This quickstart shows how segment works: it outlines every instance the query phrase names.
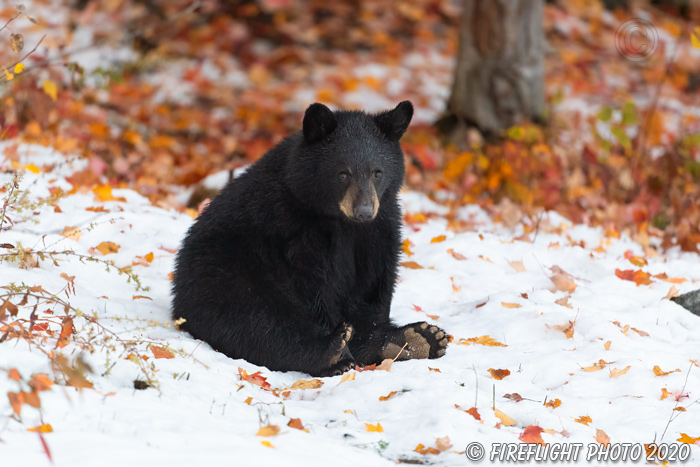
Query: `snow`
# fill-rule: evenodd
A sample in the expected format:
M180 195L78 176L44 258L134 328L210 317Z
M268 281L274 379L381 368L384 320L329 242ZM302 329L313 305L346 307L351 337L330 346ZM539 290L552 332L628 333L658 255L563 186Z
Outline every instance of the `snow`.
M516 443L528 424L549 430L541 435L545 443L594 443L597 429L605 431L613 443L675 442L683 433L700 437L697 399L700 392L700 319L664 297L673 285L657 278L647 287L616 278L615 269L639 269L624 258L627 250L642 256L644 249L623 233L620 238L607 238L603 229L574 224L553 212L545 215L531 242L516 239L526 230L522 223L509 230L476 205L462 208L456 217L470 222L471 230L457 233L447 229L449 210L418 192L401 193L405 212L427 214L427 222L404 226L412 256L401 259L419 264L424 269L402 267L391 312L397 324L428 320L455 337L443 359L396 362L389 371L351 372L356 379L324 378L321 388L283 392L299 379L312 379L303 373L280 373L227 357L173 327L169 314L169 274L173 269L174 254L193 219L186 215L152 206L148 199L129 189L114 189L112 195L126 200L99 202L91 190L79 189L58 202L61 212L43 206L35 224L22 223L1 234L1 242L91 255L91 248L106 240L120 245L119 252L99 257L122 267L131 265L149 291L138 290L112 268L63 255L56 265L44 260L38 268L23 269L5 260L0 268L0 284L40 285L52 294L67 285L61 273L74 277L76 293L67 297L71 304L126 341L132 341L151 369L157 386L136 391L133 381L146 379L137 364L116 347L94 345L92 353L81 349L75 341L58 350L52 337L43 347L74 359L80 356L91 366L93 389L78 389L57 384L40 394L42 411L23 404L20 418L13 415L6 393L28 388L8 378L5 372L16 368L26 382L36 372L57 379L46 356L24 340L10 339L0 344L0 457L5 465L49 465L37 434L26 430L48 422L54 431L43 435L57 466L195 465L390 465L401 459L461 467L469 463L463 452L469 442L482 442L488 455L493 443ZM71 187L64 177L85 167L83 160L65 157L47 148L23 144L18 147L19 165L35 164L42 173L24 172L23 187L31 186L32 196L45 196L51 186ZM648 260L645 271L686 280L675 286L683 293L700 287L699 255L672 250ZM572 275L577 286L574 292L553 291L551 267L556 266ZM435 448L437 439L448 436L453 447L437 455L414 452L418 444ZM238 368L250 374L260 371L276 393L241 379ZM462 345L459 341L487 335L506 346ZM147 345L168 346L176 356L171 359L155 359ZM74 323L79 336L99 328L79 316ZM59 235L65 226L78 226L83 234L77 241ZM270 437L255 436L263 425L279 425L280 434ZM501 426L492 405L515 420L515 426ZM510 375L499 381L490 376L488 369L509 369ZM691 445L690 466L700 462L700 448ZM286 426L291 418L299 418L308 432ZM661 377L652 371L657 365L664 371L680 370ZM686 412L673 412L679 394ZM224 172L208 180L216 186L223 182ZM525 270L518 272L508 261L522 261ZM515 392L525 399L519 402L502 397ZM464 411L476 406L481 422ZM545 407L545 401L561 400L559 408ZM570 295L570 308L554 302ZM367 431L367 425L381 424L382 432ZM571 339L562 331L575 321ZM585 370L604 359L600 371ZM574 420L590 416L588 427ZM99 205L110 212L85 211ZM0 180L8 183L11 174L3 171ZM152 252L153 262L137 260ZM661 437L672 413L677 416ZM20 317L27 318L31 310L20 309ZM447 249L466 257L457 260ZM615 378L613 370L629 370ZM661 399L663 388L672 395Z

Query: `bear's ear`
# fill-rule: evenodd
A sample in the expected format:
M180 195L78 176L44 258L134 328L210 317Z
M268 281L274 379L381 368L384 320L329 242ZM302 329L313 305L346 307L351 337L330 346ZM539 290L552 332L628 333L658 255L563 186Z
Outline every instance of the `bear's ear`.
M375 122L379 128L386 136L389 140L398 141L402 136L406 130L412 118L414 109L412 103L409 101L400 102L395 109L383 112L375 116Z
M337 122L334 114L329 108L322 104L318 103L314 103L306 110L303 122L303 133L304 137L307 142L314 142L332 133L337 128Z

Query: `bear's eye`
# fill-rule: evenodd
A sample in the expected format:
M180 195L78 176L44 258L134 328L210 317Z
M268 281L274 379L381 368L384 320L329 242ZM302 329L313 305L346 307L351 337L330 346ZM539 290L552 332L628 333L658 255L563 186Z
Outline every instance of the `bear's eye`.
M377 179L381 179L383 175L383 172L379 170L376 170L374 174L375 178Z
M345 180L347 178L348 174L345 172L340 172L338 176L340 180Z

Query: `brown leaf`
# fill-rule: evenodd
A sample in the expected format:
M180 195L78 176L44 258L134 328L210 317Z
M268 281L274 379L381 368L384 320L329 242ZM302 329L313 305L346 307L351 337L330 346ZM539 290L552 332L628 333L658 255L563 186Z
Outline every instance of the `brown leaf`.
M298 418L291 418L287 426L291 427L292 428L300 430L307 431L304 427L300 419Z
M73 321L71 317L67 316L62 320L62 326L61 331L56 344L56 348L64 348L70 341L70 337L73 331Z
M511 308L511 309L515 308L519 308L523 305L517 303L501 302L501 305L505 308Z
M8 300L3 300L3 304L0 307L0 320L1 320L5 317L6 313L7 310L12 317L17 316L18 312L18 307L14 304Z
M23 50L24 46L24 39L22 35L23 34L11 34L10 39L10 46L13 52L17 54L21 52Z
M496 369L490 368L488 370L492 377L497 380L501 380L506 377L510 375L512 373L507 369Z
M441 452L445 452L446 451L452 447L449 436L447 436L440 438L436 438L436 445L437 449Z
M453 256L456 260L465 260L468 258L462 254L458 252L455 252L454 249L448 249L447 252Z
M547 401L545 404L546 407L553 408L553 409L559 407L561 404L561 400L557 398L556 399Z
M510 394L505 394L503 397L507 399L512 400L517 403L523 400L522 396L521 396L517 393L514 393Z
M556 300L555 299L555 303L561 306L571 309L573 308L571 304L569 304L570 294L566 296Z

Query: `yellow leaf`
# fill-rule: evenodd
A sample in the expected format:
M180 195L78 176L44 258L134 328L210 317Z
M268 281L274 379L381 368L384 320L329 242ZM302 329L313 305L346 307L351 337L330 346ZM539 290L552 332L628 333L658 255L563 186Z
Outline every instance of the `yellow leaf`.
M611 345L611 341L606 341L604 345L605 350L609 350Z
M45 433L49 433L53 432L53 427L49 424L41 424L43 425L35 426L37 427L27 429L27 431L34 432Z
M501 302L501 305L506 308L520 308L522 305L515 303Z
M377 425L373 425L366 423L365 422L366 428L366 430L369 432L384 432L383 428L380 423L375 424Z
M23 167L25 168L25 169L35 174L39 174L40 173L40 169L35 165L33 164L29 164Z
M261 444L266 447L271 448L275 448L275 447L271 442L267 440L263 440L262 442L261 440Z
M397 391L392 391L386 396L380 396L379 399L380 401L384 401L388 400L396 394L397 394Z
M495 414L497 418L499 418L503 426L513 426L517 424L517 422L513 419L501 411L497 409L494 409Z
M56 84L53 82L49 80L44 80L42 83L42 88L47 95L49 95L55 102L57 99L57 94L58 90Z
M430 243L438 243L442 242L446 240L446 236L445 235L442 235L432 238Z
M14 80L14 74L10 73L6 68L4 71L6 80L9 81L11 81L13 78Z
M619 377L619 376L623 375L628 372L631 367L632 366L628 366L623 369L612 369L610 373L610 377L613 378Z
M22 35L23 34L11 34L10 39L10 45L13 52L18 54L19 53L23 50L24 46L24 39Z
M152 252L149 253L144 256L144 257L146 260L147 261L150 263L153 261L154 257L154 253Z
M261 436L266 437L275 436L279 433L280 429L278 426L274 425L270 425L262 427L261 427L257 433L256 432L256 436Z
M700 49L700 26L697 26L691 33L691 43L693 48Z
M248 397L244 402L248 405L251 405L251 403L253 399L252 397Z
M119 252L120 245L110 241L104 241L106 242L102 242L95 248L99 251L104 255L115 253Z
M582 367L583 370L589 372L593 372L601 370L605 367L598 364L594 364L594 365L587 367Z
M112 189L110 185L103 185L96 187L92 190L96 196L97 200L102 202L107 201L113 200L114 198L112 194Z
M24 64L20 63L16 64L18 65L15 65L14 70L13 70L15 74L19 74L20 73L26 68Z

